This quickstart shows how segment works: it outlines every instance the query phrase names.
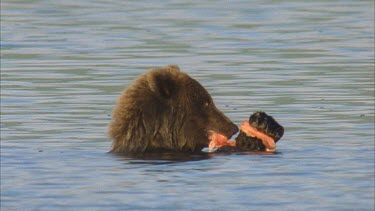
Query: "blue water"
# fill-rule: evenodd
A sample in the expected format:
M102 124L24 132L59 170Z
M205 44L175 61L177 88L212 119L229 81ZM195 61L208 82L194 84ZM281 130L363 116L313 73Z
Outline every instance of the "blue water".
M374 1L365 1L209 1L205 2L170 0L159 3L148 1L48 1L2 0L1 6L1 210L374 210L374 137L375 133L374 116ZM131 84L137 76L151 68L174 63L206 87L219 108L238 125L254 111L262 110L272 115L286 130L284 137L277 143L277 154L184 155L162 155L140 159L109 154L111 143L106 134L107 126L111 118L111 111L122 89Z

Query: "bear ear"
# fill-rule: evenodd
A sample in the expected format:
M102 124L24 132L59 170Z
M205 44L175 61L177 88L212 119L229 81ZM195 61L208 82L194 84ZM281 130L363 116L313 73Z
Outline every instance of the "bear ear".
M178 88L177 83L173 77L172 79L172 75L167 73L168 72L161 71L157 72L150 77L148 81L151 90L159 96L163 98L167 99L171 98Z

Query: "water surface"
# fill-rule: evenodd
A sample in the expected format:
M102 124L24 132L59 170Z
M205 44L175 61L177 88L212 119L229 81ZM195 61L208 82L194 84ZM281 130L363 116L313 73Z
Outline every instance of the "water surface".
M141 210L145 209L168 210L314 210L374 210L374 1L230 1L207 1L203 2L171 0L159 4L149 1L48 1L2 0L1 5L1 210ZM106 129L114 103L124 87L128 86L141 73L151 68L169 64L177 64L206 87L218 107L238 125L253 112L262 110L274 116L286 129L284 137L278 142L276 154L239 154L211 156L190 156L179 158L165 158L137 159L107 154L111 144L106 135Z

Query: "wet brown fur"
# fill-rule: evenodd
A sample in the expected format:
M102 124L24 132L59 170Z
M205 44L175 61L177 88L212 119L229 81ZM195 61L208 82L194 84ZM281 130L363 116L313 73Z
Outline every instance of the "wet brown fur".
M128 87L120 96L112 114L112 120L109 126L109 135L113 142L111 152L128 153L153 152L163 152L167 151L182 152L196 152L207 146L209 142L207 134L210 130L221 133L229 138L239 129L223 114L215 107L211 97L205 89L196 81L180 70L178 66L174 65L170 65L165 67L152 69L138 77L133 84Z

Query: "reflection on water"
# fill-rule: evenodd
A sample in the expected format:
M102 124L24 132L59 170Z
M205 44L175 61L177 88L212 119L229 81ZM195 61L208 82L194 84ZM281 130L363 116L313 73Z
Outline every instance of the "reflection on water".
M133 154L110 153L114 156L119 160L123 160L127 164L152 164L156 165L163 164L169 164L183 162L199 161L209 159L215 158L216 156L245 155L260 155L264 156L269 155L274 155L281 154L281 152L268 152L250 151L246 152L215 152L207 153L209 152L195 153L181 153L173 152L155 153Z
M349 209L362 210L373 210L374 198L374 1L234 1L212 1L199 2L172 0L158 4L139 1L44 1L1 1L1 210L64 210L91 209L108 210L129 209L186 210L195 209L212 210L262 210L275 208L283 210L333 210ZM278 144L276 154L225 154L179 155L167 154L133 158L108 154L111 144L106 135L106 129L113 106L122 89L131 83L136 76L150 68L167 64L177 64L206 87L218 107L238 125L257 110L266 111L285 127L286 133Z
M121 158L125 160L127 164L161 164L179 162L197 161L212 158L214 155L214 153L204 153L206 152L198 153L181 153L169 152L165 152L163 153L154 153L134 154L130 155L126 154L116 153L110 153L112 154L121 159Z

